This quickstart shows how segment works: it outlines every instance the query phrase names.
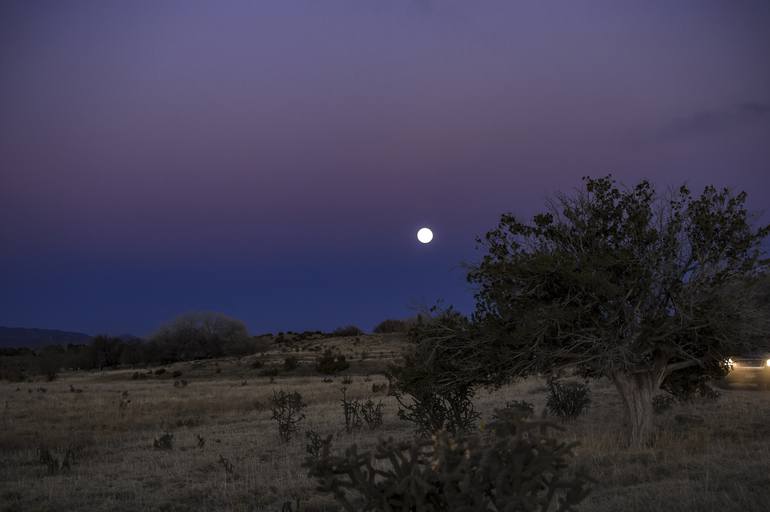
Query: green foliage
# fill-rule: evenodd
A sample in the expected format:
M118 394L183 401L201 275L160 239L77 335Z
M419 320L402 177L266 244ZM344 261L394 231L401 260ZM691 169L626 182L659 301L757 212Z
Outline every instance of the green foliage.
M546 408L549 413L565 420L573 420L584 413L589 406L591 401L590 396L590 390L588 386L584 384L576 382L569 382L561 383L555 380L550 380L548 384L548 392L546 404Z
M474 384L459 376L470 370L466 365L464 349L475 334L469 320L452 309L440 311L434 308L435 315L428 320L415 325L410 332L410 338L413 344L412 350L404 356L403 363L389 367L390 391L399 404L398 417L415 424L418 434L425 436L443 429L454 433L472 429L479 416L473 406ZM484 376L481 369L477 375Z
M516 422L496 421L491 423L486 434L453 435L443 431L429 439L417 439L410 442L380 441L372 452L360 451L354 443L340 455L332 455L328 447L324 448L319 457L308 457L305 464L311 477L316 479L319 491L331 494L346 511L437 512L486 511L572 511L588 495L590 479L582 473L572 474L569 469L574 445L558 441L549 435L550 424L541 422Z
M344 355L336 355L328 348L317 361L316 366L317 371L323 374L332 375L347 370L350 366Z
M632 442L637 442L649 432L652 395L667 380L676 379L676 373L684 371L710 378L722 377L727 356L766 348L770 339L770 312L757 278L767 271L770 261L763 259L762 242L770 232L770 226L755 227L745 205L747 195L709 186L697 197L685 187L660 195L648 181L642 181L632 188L622 188L610 177L597 179L585 178L583 188L572 195L559 195L550 202L548 209L525 222L509 214L503 215L498 226L478 241L485 251L482 261L471 268L467 279L477 287L475 317L482 335L475 343L475 359L488 371L478 374L480 379L502 382L512 378L549 373L555 369L573 366L581 376L612 378L628 407ZM477 370L471 368L466 373L471 380Z
M305 418L304 410L306 405L303 401L301 394L297 392L287 392L283 390L274 391L271 400L272 419L276 421L278 425L279 438L284 442L288 442L298 430L298 426Z
M502 216L499 226L480 241L487 251L481 263L470 271L469 280L478 285L477 302L479 317L507 337L500 347L511 364L510 370L518 375L544 372L556 365L576 363L586 374L611 376L612 372L650 369L657 362L714 361L760 341L767 326L747 297L752 292L746 280L763 268L760 243L768 233L768 227L753 229L744 205L746 195L708 187L696 198L684 187L665 199L645 180L630 190L620 189L610 177L585 180L585 189L573 197L558 195L549 211L536 215L531 223L523 223L511 215ZM717 365L705 365L703 372L713 371Z

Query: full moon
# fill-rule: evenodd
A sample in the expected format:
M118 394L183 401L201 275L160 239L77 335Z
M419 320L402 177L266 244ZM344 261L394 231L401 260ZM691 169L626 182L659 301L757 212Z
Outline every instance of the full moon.
M433 232L428 227L424 227L419 229L417 233L417 238L421 243L426 244L430 243L433 238Z

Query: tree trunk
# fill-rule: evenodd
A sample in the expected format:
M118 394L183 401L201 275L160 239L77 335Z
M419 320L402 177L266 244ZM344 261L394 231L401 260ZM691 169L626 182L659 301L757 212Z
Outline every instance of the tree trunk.
M613 381L621 396L626 407L626 418L628 433L628 441L630 446L638 448L647 445L651 442L653 430L653 412L652 401L653 395L659 387L659 380L658 372L651 371L636 373L618 373L613 376Z

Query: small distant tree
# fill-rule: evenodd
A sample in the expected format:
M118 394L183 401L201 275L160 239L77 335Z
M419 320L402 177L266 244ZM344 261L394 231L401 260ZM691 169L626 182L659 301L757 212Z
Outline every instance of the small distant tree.
M39 354L39 364L40 372L45 376L48 381L52 381L56 379L64 361L65 357L64 349L60 346L54 346L45 347Z
M410 327L410 322L406 320L396 319L386 319L381 322L374 328L374 332L380 334L396 333L407 332Z
M195 312L182 315L163 327L151 339L159 346L165 361L185 360L203 358L220 357L226 355L245 355L253 352L255 348L254 340L250 337L245 325L240 321L220 313L210 312Z
M620 188L611 177L584 180L584 188L571 195L559 195L528 224L511 215L503 215L497 228L487 233L480 243L486 252L481 262L470 269L469 280L477 286L477 317L486 336L476 341L477 355L485 361L485 369L499 379L551 372L562 367L574 366L583 377L606 377L613 381L625 404L630 444L638 445L649 441L653 418L652 400L657 390L682 373L709 378L725 375L728 356L767 346L770 314L758 299L758 279L767 269L767 260L762 259L761 243L770 231L770 227L754 227L745 206L746 194L708 187L697 197L684 186L664 198L645 180L630 189Z
M334 336L341 337L359 336L364 334L363 330L358 327L354 325L349 325L345 326L339 327L330 333Z
M347 370L350 366L345 357L346 356L340 354L336 355L329 349L327 349L320 358L317 359L316 368L320 373L331 375Z

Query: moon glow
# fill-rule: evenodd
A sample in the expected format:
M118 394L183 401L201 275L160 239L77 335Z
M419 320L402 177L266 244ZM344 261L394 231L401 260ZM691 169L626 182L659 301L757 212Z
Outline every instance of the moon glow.
M430 243L433 238L433 234L432 230L426 227L422 227L424 228L419 229L417 233L417 238L421 243L426 244Z

